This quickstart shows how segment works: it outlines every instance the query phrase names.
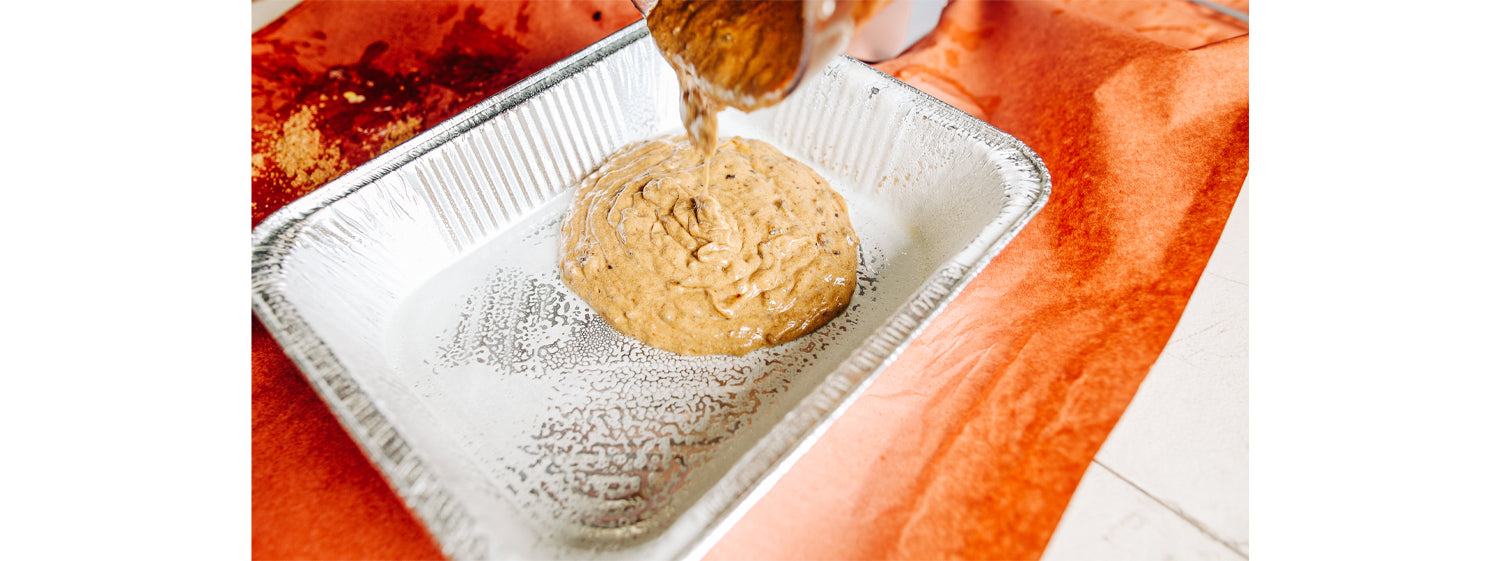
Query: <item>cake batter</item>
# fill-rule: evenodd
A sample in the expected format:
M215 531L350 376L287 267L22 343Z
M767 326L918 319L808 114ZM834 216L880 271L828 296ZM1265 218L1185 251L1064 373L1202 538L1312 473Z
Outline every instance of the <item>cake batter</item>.
M849 220L846 202L817 172L763 142L735 137L722 142L710 160L684 136L643 141L620 150L584 181L563 224L560 257L561 278L613 327L654 347L682 354L743 354L800 337L832 319L847 305L855 287L859 241Z

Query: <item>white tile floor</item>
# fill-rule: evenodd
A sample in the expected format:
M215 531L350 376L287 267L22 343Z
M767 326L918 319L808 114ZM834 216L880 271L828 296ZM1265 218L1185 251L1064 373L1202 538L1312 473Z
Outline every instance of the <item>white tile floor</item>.
M1042 558L1046 561L1098 559L1224 559L1249 558L1248 329L1248 209L1249 187L1247 182L1234 206L1221 239L1171 339L1080 483Z
M252 0L251 26L251 33L253 33L276 19L300 2L300 0Z
M1249 557L1248 437L1248 262L1248 182L1242 189L1218 245L1170 341L1082 479L1041 560L1046 561L1113 559L1154 560L1185 559L1230 560ZM935 22L944 0L914 0L909 40L925 34ZM299 0L255 0L252 4L252 32L274 19Z

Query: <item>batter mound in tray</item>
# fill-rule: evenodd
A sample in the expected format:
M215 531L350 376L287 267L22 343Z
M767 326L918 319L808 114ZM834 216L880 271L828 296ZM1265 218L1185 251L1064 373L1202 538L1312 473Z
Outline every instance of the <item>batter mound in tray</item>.
M645 141L625 147L584 180L562 227L560 265L562 280L618 330L657 348L688 355L726 354L741 355L759 348L789 341L817 329L840 313L848 303L855 286L859 241L849 221L846 202L816 172L766 143L736 137L720 143L705 169L705 157L683 136Z

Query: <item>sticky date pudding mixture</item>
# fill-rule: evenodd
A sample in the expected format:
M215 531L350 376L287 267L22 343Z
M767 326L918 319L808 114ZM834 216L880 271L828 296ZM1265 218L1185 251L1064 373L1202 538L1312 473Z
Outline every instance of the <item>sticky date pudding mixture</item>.
M721 143L710 163L686 136L649 140L625 147L584 180L562 227L560 266L564 282L621 332L660 349L688 355L721 354L741 355L762 347L789 341L816 329L843 311L855 287L859 241L851 225L845 200L808 166L788 157L767 143L735 137Z

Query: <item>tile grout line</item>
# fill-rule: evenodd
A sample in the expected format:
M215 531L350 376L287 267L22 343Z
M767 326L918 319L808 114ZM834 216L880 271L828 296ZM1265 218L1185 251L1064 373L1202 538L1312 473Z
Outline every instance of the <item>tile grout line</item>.
M1095 459L1092 462L1110 473L1182 519L1210 538L1224 546L1239 556L1248 560L1248 555L1230 542L1224 539L1204 524L1175 507L1170 505L1106 465Z
M1247 287L1248 289L1248 281L1241 281L1213 271L1204 270L1204 275L1211 275L1220 279L1236 284Z

